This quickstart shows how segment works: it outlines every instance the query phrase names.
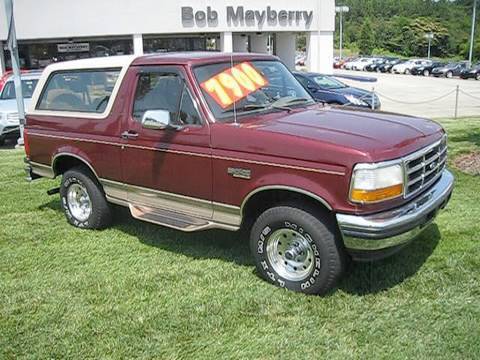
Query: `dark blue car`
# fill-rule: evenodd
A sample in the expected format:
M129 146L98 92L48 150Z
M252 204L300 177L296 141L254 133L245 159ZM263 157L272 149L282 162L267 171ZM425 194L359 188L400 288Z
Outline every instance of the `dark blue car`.
M378 96L372 94L372 92L358 88L348 86L335 78L334 77L317 73L303 72L294 72L295 76L299 81L307 90L316 101L331 104L353 106L372 109L372 102L374 102L374 109L379 110L381 106Z

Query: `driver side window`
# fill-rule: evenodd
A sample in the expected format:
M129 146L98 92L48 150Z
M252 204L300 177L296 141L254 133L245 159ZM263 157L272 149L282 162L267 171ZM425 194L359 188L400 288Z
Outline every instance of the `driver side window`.
M151 73L143 73L139 75L135 95L133 109L133 118L140 123L146 111L151 110L164 110L170 113L171 122L177 125L201 125L200 117L195 107L190 93L184 81L178 74L172 73L165 73L153 72Z

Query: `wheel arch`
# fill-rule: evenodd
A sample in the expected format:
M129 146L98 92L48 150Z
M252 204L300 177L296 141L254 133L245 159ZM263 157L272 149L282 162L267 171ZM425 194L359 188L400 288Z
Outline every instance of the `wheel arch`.
M257 188L251 191L244 199L240 208L240 212L243 224L249 224L264 211L269 208L276 205L295 202L303 205L309 209L319 211L324 213L333 214L333 208L327 200L320 196L310 191L295 187L283 185L270 185Z
M99 178L96 172L90 162L80 155L69 152L58 152L52 159L52 169L55 177L62 174L73 167L81 165L86 166L91 172L98 181Z

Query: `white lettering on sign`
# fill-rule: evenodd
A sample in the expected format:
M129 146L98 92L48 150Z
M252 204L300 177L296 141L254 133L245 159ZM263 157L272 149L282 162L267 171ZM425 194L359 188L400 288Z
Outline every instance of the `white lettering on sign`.
M57 48L58 52L62 53L73 52L88 52L90 51L90 47L89 43L67 43L63 44L57 44Z

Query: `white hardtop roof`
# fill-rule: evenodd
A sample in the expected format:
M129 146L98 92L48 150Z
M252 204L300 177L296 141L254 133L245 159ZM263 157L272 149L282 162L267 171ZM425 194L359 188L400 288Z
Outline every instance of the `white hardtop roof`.
M119 56L115 56L92 58L76 60L60 62L54 63L47 66L44 72L50 73L54 71L68 70L79 69L100 68L119 67L125 67L130 65L137 57L136 55L121 55Z

